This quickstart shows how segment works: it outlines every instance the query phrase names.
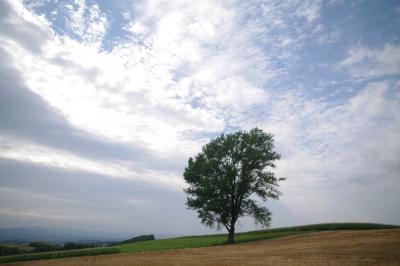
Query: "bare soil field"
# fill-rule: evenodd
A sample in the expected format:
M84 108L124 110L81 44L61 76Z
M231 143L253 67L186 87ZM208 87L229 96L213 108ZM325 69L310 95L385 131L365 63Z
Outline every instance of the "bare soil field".
M305 234L270 240L263 240L231 245L212 247L172 250L95 256L24 262L10 263L5 265L23 266L27 265L34 266L101 266L116 265L120 266L143 265L269 265L390 265L400 265L400 229L390 229L386 230L344 231L335 231Z

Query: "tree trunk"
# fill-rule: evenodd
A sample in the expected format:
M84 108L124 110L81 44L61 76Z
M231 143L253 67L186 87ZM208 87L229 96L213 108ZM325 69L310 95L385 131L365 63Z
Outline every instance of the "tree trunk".
M235 241L235 229L233 225L229 231L228 239L227 243L229 244L233 244Z

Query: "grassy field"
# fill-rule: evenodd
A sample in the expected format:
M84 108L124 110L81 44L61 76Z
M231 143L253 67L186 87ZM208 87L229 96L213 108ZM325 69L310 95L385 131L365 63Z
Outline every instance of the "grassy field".
M325 231L348 230L361 230L384 229L389 229L400 228L400 226L368 223L328 223L326 224L318 224L292 227L288 227L239 233L236 236L236 242L240 243L250 241L265 239L271 239L286 236L304 233ZM221 245L226 243L227 239L227 234L218 234L214 235L191 236L168 239L149 241L116 246L120 248L121 252L135 252L146 251L165 250L186 248L203 247Z
M172 266L197 266L204 265L221 266L228 265L232 266L243 265L272 265L288 266L292 265L303 266L318 266L322 265L339 266L352 266L357 265L361 266L376 265L400 266L400 229L386 229L384 230L351 230L329 231L295 235L267 240L254 241L230 245L222 245L210 247L144 252L135 252L86 257L67 258L54 260L46 260L12 263L6 266L106 266L110 265L127 266L151 266L155 265Z
M92 248L75 250L61 251L48 252L38 253L33 253L17 255L6 256L0 257L0 263L12 262L21 261L28 261L37 260L52 259L69 257L90 256L95 256L99 255L119 253L121 249L113 247L106 247L104 248Z
M90 256L103 254L136 252L147 251L159 251L166 250L190 248L214 246L225 244L227 239L227 234L216 234L214 235L190 236L134 243L121 245L110 248L96 248L77 250L53 252L30 254L11 256L0 257L0 262L25 261L29 260L46 259L80 256ZM400 226L365 223L330 223L328 224L320 224L280 228L240 233L236 234L236 242L242 243L257 240L278 238L281 237L306 233L326 231L347 230L361 230L384 229L389 229L400 228Z

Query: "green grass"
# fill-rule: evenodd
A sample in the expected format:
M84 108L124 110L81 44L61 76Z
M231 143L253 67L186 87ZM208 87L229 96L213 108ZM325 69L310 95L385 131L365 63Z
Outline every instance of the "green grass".
M227 234L220 234L218 235L214 235L196 236L167 239L149 241L131 244L120 245L121 252L132 252L149 251L164 250L175 249L188 248L203 247L221 245L226 243L227 239ZM244 233L240 233L236 235L236 242L244 242L262 239L267 239L280 237L294 234L295 233L287 231L289 232L268 232L260 234Z
M40 259L48 259L81 256L89 256L105 254L109 254L123 252L134 252L149 251L166 250L186 248L203 247L213 246L225 244L227 240L227 234L216 234L212 235L188 236L168 239L156 240L126 244L105 248L93 248L77 250L53 252L39 253L0 257L0 263L8 262L21 261ZM400 228L400 226L368 223L330 223L328 224L319 224L279 228L274 229L245 232L236 234L236 242L245 242L266 239L270 239L299 234L324 231L345 230L360 230L383 229L389 229Z
M311 232L329 231L338 230L359 230L382 229L387 229L400 228L400 226L368 223L330 223L328 224L318 224L292 227L288 227L265 230L245 232L236 234L236 242L244 242L265 239L269 239L292 235ZM120 248L122 252L132 252L149 251L164 250L186 248L203 247L219 245L225 244L227 240L227 234L218 234L214 235L190 236L169 239L157 240L115 246Z
M46 259L52 259L69 257L90 256L119 253L121 249L113 247L103 247L99 248L93 248L74 250L62 251L58 251L38 253L23 254L19 255L6 256L0 257L0 263L23 261L37 260Z

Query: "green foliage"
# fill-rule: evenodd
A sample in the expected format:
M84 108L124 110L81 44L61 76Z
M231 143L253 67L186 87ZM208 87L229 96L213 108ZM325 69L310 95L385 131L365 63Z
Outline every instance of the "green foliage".
M18 248L20 247L12 247L1 245L0 246L0 256L4 256L20 254L26 253L28 251Z
M261 200L265 201L269 198L278 199L280 194L278 190L278 181L280 181L271 170L275 167L275 161L280 159L280 155L274 151L273 136L257 128L248 131L241 131L231 134L224 134L202 147L202 151L193 158L189 158L188 165L185 169L184 174L185 181L190 185L185 191L188 195L186 204L188 208L196 210L202 223L210 227L216 226L218 230L223 226L230 232L228 242L233 242L233 236L235 229L235 224L238 218L245 215L254 216L255 222L267 227L270 223L272 213L265 207L259 206L252 195L258 196Z
M30 252L38 253L36 252L40 252L57 251L62 250L62 246L60 245L53 245L43 242L33 242L29 244L34 249Z
M49 244L45 242L33 242L29 244L31 245L29 246L33 247L32 253L45 252L54 251L71 250L84 249L89 248L100 247L101 245L94 243L88 244L84 244L72 242L68 242L66 243L62 246L57 244L55 245Z
M140 236L134 237L130 239L126 240L116 243L114 243L108 246L113 246L117 245L133 243L146 241L155 240L155 239L154 235L142 235Z
M67 244L66 242L62 248L62 250L70 250L83 249L90 248L99 247L102 245L94 243L88 244L84 244L71 242L67 242Z
M114 247L106 247L102 248L95 248L75 250L61 251L52 252L36 253L26 254L22 255L8 256L0 257L0 263L14 262L19 261L25 261L45 259L52 259L68 257L91 256L108 254L119 253L121 249Z

